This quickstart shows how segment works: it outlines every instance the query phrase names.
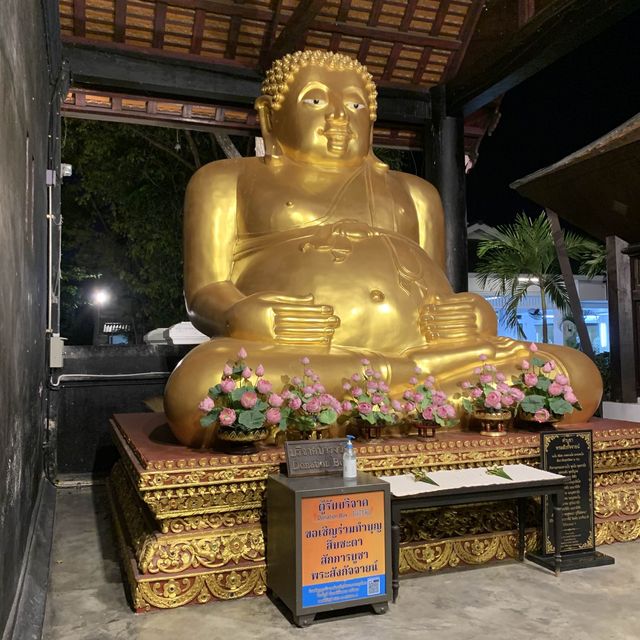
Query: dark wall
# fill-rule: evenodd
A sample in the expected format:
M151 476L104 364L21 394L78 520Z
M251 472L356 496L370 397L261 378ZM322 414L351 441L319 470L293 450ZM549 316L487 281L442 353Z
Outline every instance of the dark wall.
M47 203L46 170L47 166L50 86L50 44L46 36L45 18L40 0L3 0L0 4L0 341L0 595L0 636L7 623L16 592L32 514L42 473L42 452L46 395L45 340L47 297L46 275L47 253Z
M56 371L51 392L51 424L56 427L50 432L55 439L55 447L50 448L56 458L50 461L53 476L59 481L66 481L89 474L97 478L106 476L117 458L117 452L110 435L109 420L113 414L150 411L147 401L153 400L160 409L161 399L168 376L178 362L190 350L189 346L136 345L132 346L69 346L64 349L64 368Z

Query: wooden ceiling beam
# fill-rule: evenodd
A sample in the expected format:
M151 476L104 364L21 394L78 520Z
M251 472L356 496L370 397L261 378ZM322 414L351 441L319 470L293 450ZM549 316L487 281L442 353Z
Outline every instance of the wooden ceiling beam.
M126 25L126 16L127 0L115 0L114 15L114 40L121 43L125 41Z
M192 37L190 49L190 54L199 54L201 50L204 32L205 12L203 9L195 9L194 23L192 31Z
M400 26L400 31L408 31L410 27L411 22L415 14L415 11L419 0L408 0L406 6Z
M431 35L435 36L439 36L440 34L450 7L450 0L440 0L439 6L437 10L435 19L431 29Z
M152 47L156 49L162 49L164 42L167 9L167 5L159 1L155 6L154 16L153 33Z
M86 32L86 4L85 0L73 0L73 31L75 36L84 37Z
M462 44L459 40L450 38L437 37L409 31L405 32L387 28L353 24L349 23L343 24L327 21L315 20L310 29L333 33L337 32L347 36L369 38L375 41L380 41L405 44L418 47L427 46L455 51L461 48Z
M251 105L260 94L261 78L257 73L252 73L233 65L194 65L192 61L173 58L156 51L141 54L119 49L98 49L91 47L64 44L63 54L69 65L72 86L84 90L101 91L187 102L246 107ZM394 88L380 87L378 98L378 120L387 123L423 124L429 113L429 95Z
M263 61L263 67L284 55L294 51L302 46L307 32L313 23L316 17L326 3L326 0L301 0L289 18L286 24L267 53Z
M267 22L271 20L273 16L273 11L267 9L238 2L225 0L157 0L157 3L161 3L192 10L200 10L225 16L239 16L243 18Z
M539 11L528 23L509 38L503 38L491 54L470 60L461 69L460 73L448 86L448 102L452 112L461 111L465 114L471 113L520 83L638 9L638 0L557 0Z
M274 42L276 33L280 22L281 16L282 0L275 0L272 18L269 22L268 26L265 30L259 58L261 68L267 68L269 64L268 59L268 54Z
M225 51L224 57L228 59L233 60L235 57L239 36L242 18L238 16L233 16L230 21L229 31Z
M481 15L487 0L474 0L474 2L469 8L465 17L459 37L462 43L460 49L453 55L446 68L440 83L445 84L450 78L454 78L458 72L463 62L472 38L475 32Z
M374 0L367 24L371 27L378 25L380 18L381 12L384 4L384 0Z
M337 16L337 22L346 22L348 15L351 5L351 0L341 0Z

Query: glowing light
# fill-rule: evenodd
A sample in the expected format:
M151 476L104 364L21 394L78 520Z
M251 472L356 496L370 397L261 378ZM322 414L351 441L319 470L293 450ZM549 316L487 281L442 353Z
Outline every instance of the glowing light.
M92 298L94 303L98 306L103 306L109 302L111 296L108 290L104 289L98 289L93 292Z

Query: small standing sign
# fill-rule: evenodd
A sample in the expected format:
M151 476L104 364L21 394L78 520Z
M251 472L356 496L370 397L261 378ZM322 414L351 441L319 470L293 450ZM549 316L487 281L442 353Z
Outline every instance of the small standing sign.
M288 477L296 477L341 474L343 465L343 455L347 439L328 439L326 440L304 441L293 441L285 443L285 458Z
M569 431L542 432L540 436L541 469L562 475L569 479L565 487L564 502L561 510L562 516L562 571L613 564L614 559L595 550L594 500L593 495L593 461L592 430ZM543 499L542 554L528 554L530 559L544 566L550 565L553 557L554 549L550 534L553 524L553 517L548 498Z

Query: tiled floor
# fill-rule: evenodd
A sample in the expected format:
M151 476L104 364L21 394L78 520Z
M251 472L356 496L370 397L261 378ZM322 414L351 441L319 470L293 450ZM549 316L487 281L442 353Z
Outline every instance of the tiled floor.
M532 564L511 562L470 570L435 574L402 581L399 600L385 615L366 614L353 617L333 618L303 630L293 626L267 597L251 598L139 615L132 613L126 601L110 525L104 489L58 491L51 577L43 639L48 640L100 640L109 639L150 640L167 639L176 640L205 638L213 640L276 639L298 638L367 639L496 640L640 640L640 542L612 545L600 549L616 558L614 566L565 573L558 578Z

